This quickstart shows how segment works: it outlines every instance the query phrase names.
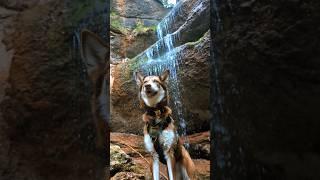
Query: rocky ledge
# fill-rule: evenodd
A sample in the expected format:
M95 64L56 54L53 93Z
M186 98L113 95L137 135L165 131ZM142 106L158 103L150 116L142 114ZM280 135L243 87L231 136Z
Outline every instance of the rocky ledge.
M128 179L149 179L151 174L150 168L150 164L152 160L151 156L146 152L144 148L143 137L138 135L121 133L111 133L110 140L111 138L111 146L110 150L111 160L111 175L113 180ZM210 179L209 175L210 173L210 161L207 159L210 155L210 134L209 131L195 134L188 136L190 146L189 150L190 154L193 159L196 166L196 179L203 180ZM160 165L161 173L166 176L167 174L166 167L162 164ZM162 176L163 180L165 178Z

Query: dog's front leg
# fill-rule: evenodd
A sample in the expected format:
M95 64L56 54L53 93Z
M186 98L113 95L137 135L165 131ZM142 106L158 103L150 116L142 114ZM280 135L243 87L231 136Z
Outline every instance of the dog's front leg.
M152 170L153 178L155 180L159 180L160 171L159 166L159 156L156 152L153 145L151 138L149 134L145 134L144 139L145 144L147 151L148 151L152 154L153 160Z
M175 161L174 163L174 159L172 156L171 157L169 152L166 152L165 155L166 160L167 164L167 168L169 177L169 180L174 180L174 176L173 171L174 173L173 169L174 165Z
M174 166L175 162L174 154L172 150L173 143L175 138L175 135L173 130L169 128L167 128L167 129L163 131L161 135L161 140L160 138L162 145L163 143L164 149L164 154L166 159L168 172L169 178L170 180L174 180L175 175L174 173L174 169L172 169L176 166Z
M153 180L159 180L160 178L160 172L159 161L159 157L157 153L155 152L152 154L153 158L153 167L152 172L153 176Z
M154 146L152 140L150 136L147 132L147 128L145 125L144 130L144 140L145 146L148 152L152 154L153 160L152 169L153 179L155 180L159 180L160 173L159 164L159 156L156 152L154 148Z

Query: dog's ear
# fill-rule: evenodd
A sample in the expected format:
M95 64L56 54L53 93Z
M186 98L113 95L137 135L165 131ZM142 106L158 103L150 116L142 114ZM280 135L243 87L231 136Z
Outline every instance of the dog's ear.
M102 69L106 67L108 59L109 48L108 46L104 44L103 40L93 33L87 30L82 30L81 33L81 38L80 49L82 58L87 68L89 76L91 76L95 74Z
M166 82L169 76L170 72L168 69L164 71L160 77L160 79L162 82Z
M144 74L143 76L142 72L139 72L139 71L135 73L135 79L138 86L141 86L139 85L143 84Z

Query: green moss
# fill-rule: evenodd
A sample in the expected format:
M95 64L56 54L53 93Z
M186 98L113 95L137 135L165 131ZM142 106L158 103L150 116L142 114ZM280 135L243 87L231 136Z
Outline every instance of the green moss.
M138 71L142 64L143 64L148 60L146 56L142 56L144 57L131 59L127 60L130 62L122 64L119 68L120 71L123 72L121 77L124 83L125 82L130 82L132 79L133 73L136 71Z
M152 26L145 26L142 21L143 20L137 20L137 23L133 31L133 32L138 34L141 33L145 33L151 31L155 31L156 29L156 25Z
M137 173L138 174L143 174L144 172L144 168L140 166L134 165L130 165L132 166L126 166L124 169L124 171Z
M129 71L132 72L133 72L139 69L139 68L142 64L147 63L145 62L149 59L145 56L144 56L140 58L136 58L132 59L129 67Z
M115 11L111 11L110 13L110 17L113 17L118 16L116 12Z
M120 20L116 18L112 18L110 22L110 26L113 28L118 30L124 34L128 34L128 30L129 31L126 27L123 26L121 21Z
M204 37L206 37L208 33L211 33L208 31L196 41L192 42L189 42L185 43L185 45L190 46L194 46L198 44L202 41L203 41Z

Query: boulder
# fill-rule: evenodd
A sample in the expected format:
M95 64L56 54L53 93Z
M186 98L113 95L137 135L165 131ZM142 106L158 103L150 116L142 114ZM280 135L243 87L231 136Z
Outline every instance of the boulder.
M132 17L142 19L150 19L161 20L163 17L169 10L163 7L160 3L155 0L111 0L110 4L111 6L111 12L118 13L121 17L132 18Z
M90 96L89 87L86 92L81 87L89 83L88 79L80 78L81 69L78 64L71 56L70 46L72 42L73 29L70 27L71 19L70 7L65 6L64 0L50 2L19 12L10 25L13 30L6 31L9 40L5 41L6 48L13 50L13 54L9 73L8 86L5 92L5 98L1 103L2 118L0 118L1 131L1 153L5 152L10 159L10 163L1 160L6 167L0 174L0 179L34 180L79 179L103 179L105 175L105 150L96 148L95 141L96 132L94 123L91 118L89 100ZM7 148L4 152L2 148Z
M142 169L134 164L131 157L124 152L118 145L110 144L110 174L114 179L118 179L115 177L119 177L119 175L116 175L120 172L132 172L137 175L136 173L142 173Z
M13 50L9 51L3 41L6 37L6 33L3 31L6 29L7 25L11 23L14 19L14 18L17 13L18 12L14 11L0 7L0 58L0 102L4 100L5 96L5 90L8 86L7 77L8 79L10 68L11 61L13 54ZM1 161L0 168L0 179L10 179L10 173L5 173L12 171L11 166L12 168L11 164L13 158L9 157L8 155L10 151L10 142L8 139L7 133L6 132L7 128L7 124L4 120L2 116L2 112L0 110L0 163ZM2 175L5 174L7 175Z
M111 3L111 11L110 15L111 35L110 46L111 44L111 57L112 63L117 63L123 59L128 58L132 58L142 52L146 49L151 45L155 43L157 39L155 31L157 25L160 21L168 12L168 10L155 0L130 0L126 1L112 0Z
M218 84L220 92L216 97L221 100L223 110L220 117L221 122L217 117L214 126L217 157L218 156L216 178L235 179L320 179L320 151L319 132L320 124L319 118L320 90L320 48L319 26L320 18L320 4L318 0L305 1L282 0L284 1L251 1L226 3L222 1L218 4L221 21L219 33L213 32L214 45L216 49L218 66Z
M45 4L51 0L48 0L16 0L0 0L0 6L3 6L9 9L21 11L27 9L32 8L36 6Z

